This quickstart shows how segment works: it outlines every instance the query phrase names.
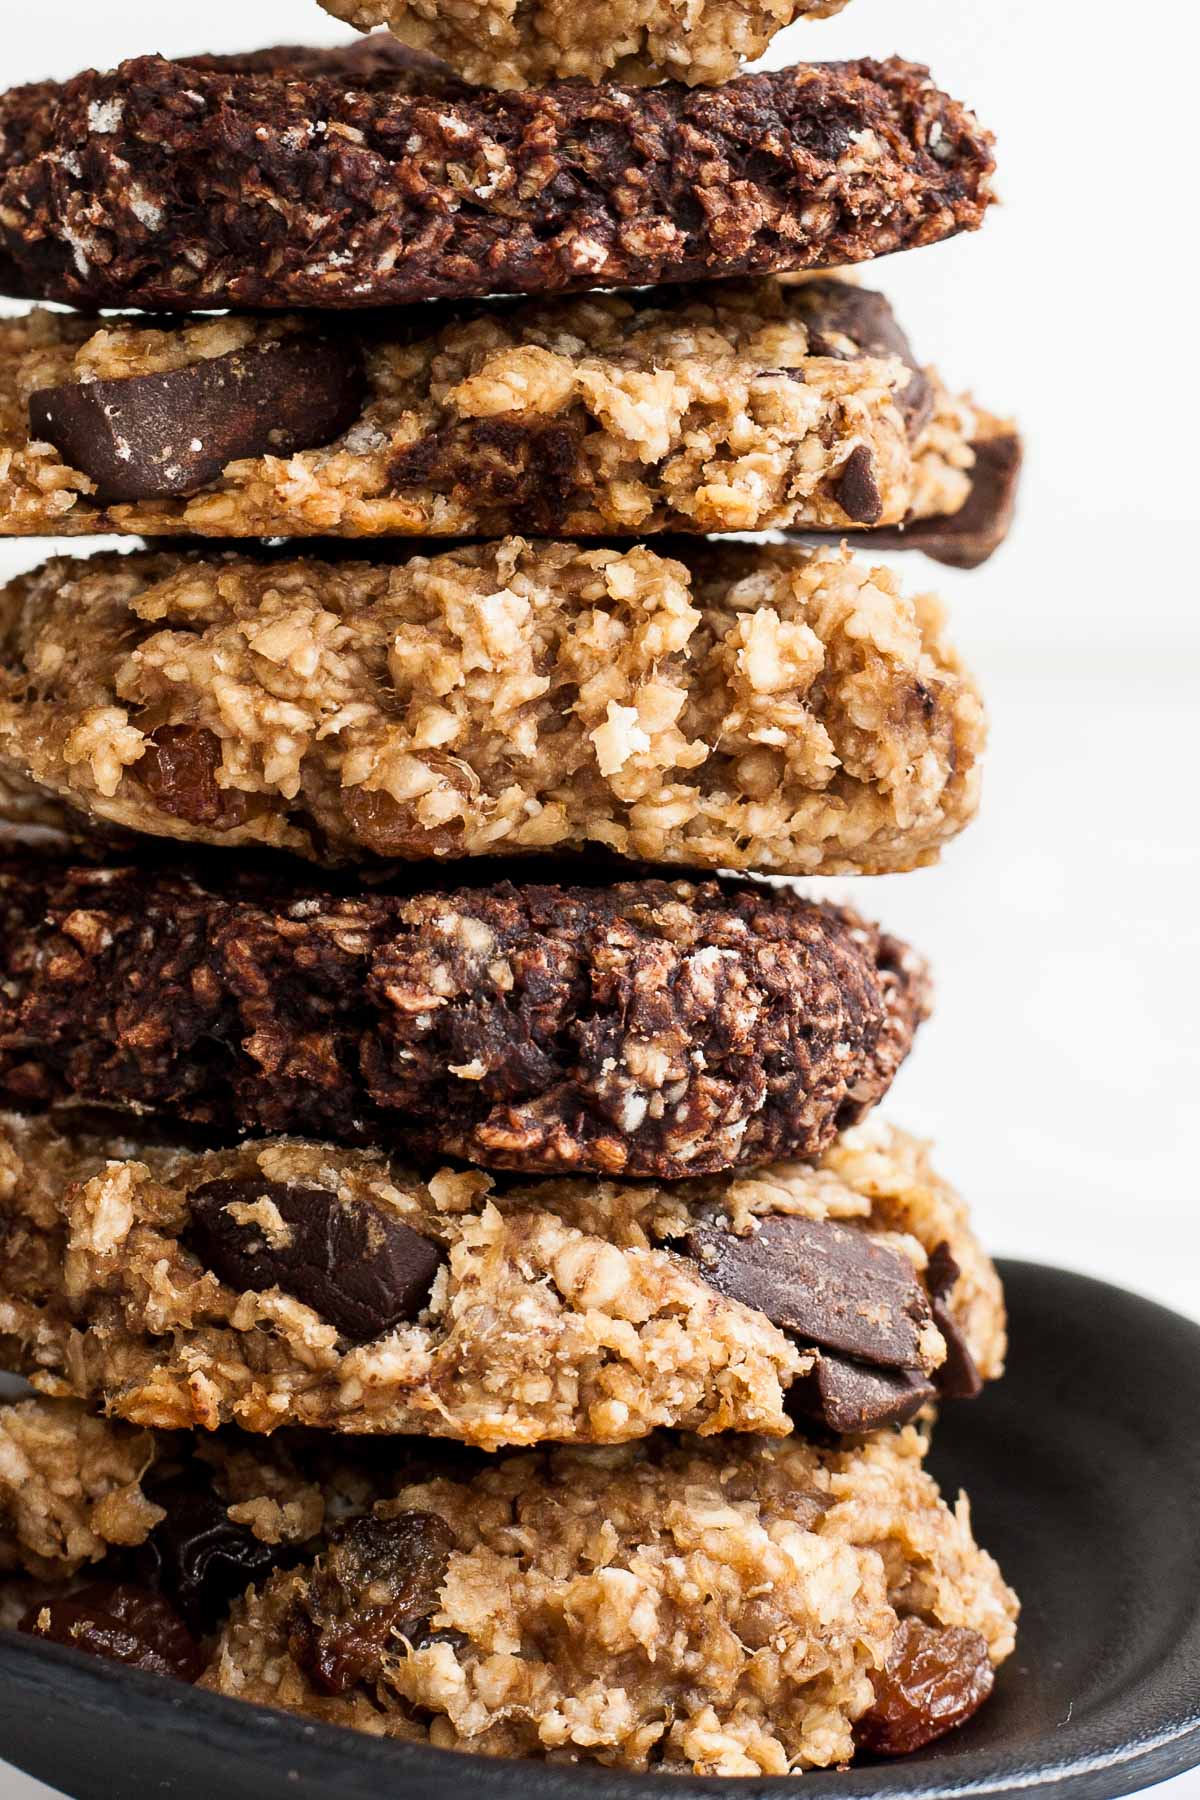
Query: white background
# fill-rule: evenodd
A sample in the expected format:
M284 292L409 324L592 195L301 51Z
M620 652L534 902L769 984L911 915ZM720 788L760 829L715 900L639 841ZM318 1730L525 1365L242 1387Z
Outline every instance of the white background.
M1119 1281L1200 1317L1200 1028L1200 586L1196 573L1200 333L1195 286L1195 26L1190 5L1070 0L855 0L837 20L794 27L769 60L899 53L925 62L998 133L1003 202L980 234L882 264L869 278L886 287L920 354L995 410L1018 415L1030 453L1018 531L984 571L954 576L914 557L901 562L908 579L941 588L984 685L994 722L982 817L936 871L857 884L856 901L932 953L939 977L940 1007L897 1086L890 1115L938 1141L941 1164L971 1198L981 1230L995 1251L1066 1264ZM150 0L66 0L30 7L3 0L1 85L159 49L169 54L348 36L305 0L209 0L202 10ZM0 546L0 576L41 558L45 545ZM0 1771L2 1800L40 1791ZM1161 1793L1200 1800L1200 1778L1186 1777Z

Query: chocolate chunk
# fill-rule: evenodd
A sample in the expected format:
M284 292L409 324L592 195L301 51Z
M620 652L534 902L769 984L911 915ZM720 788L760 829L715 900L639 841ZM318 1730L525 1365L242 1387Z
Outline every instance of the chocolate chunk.
M871 1364L908 1369L921 1366L920 1328L932 1319L928 1298L911 1264L901 1254L874 1243L864 1234L829 1221L773 1215L762 1219L752 1233L740 1238L723 1226L705 1225L693 1229L686 1238L687 1249L700 1263L705 1277L716 1290L765 1314L774 1323L807 1341Z
M417 1642L438 1605L438 1596L454 1541L446 1523L435 1514L412 1511L387 1519L365 1516L337 1531L289 1620L289 1648L294 1659L323 1693L339 1694L376 1677L389 1646L400 1649L399 1639Z
M133 768L137 777L163 812L192 824L233 828L244 821L248 810L248 796L236 789L222 789L216 778L223 759L220 739L207 728L192 725L162 726L150 735L145 750Z
M66 384L33 392L28 405L32 437L52 443L68 464L89 476L97 484L97 499L106 504L194 494L217 479L230 461L270 454L283 456L333 442L360 416L366 380L358 346L331 337L306 335L255 345L181 369L121 379Z
M229 1518L226 1504L210 1485L211 1473L196 1463L185 1472L156 1482L148 1478L143 1485L147 1498L167 1512L147 1541L128 1557L130 1573L139 1586L158 1592L171 1601L189 1628L201 1635L217 1626L231 1601L253 1584L261 1584L277 1565L278 1551Z
M218 1180L202 1186L191 1195L190 1247L219 1279L237 1290L261 1290L277 1286L310 1306L348 1338L361 1342L380 1336L402 1321L415 1319L423 1308L442 1259L438 1247L403 1224L370 1207L345 1203L332 1191L247 1178ZM242 1222L228 1209L266 1200L277 1210L284 1228L273 1230L256 1217Z
M873 549L915 549L950 567L973 569L987 560L1006 538L1014 516L1022 453L1021 440L1014 433L975 442L971 492L962 508L955 514L918 520L867 534L850 534L849 540Z
M961 1273L944 1241L931 1253L926 1273L926 1283L930 1293L933 1318L946 1343L946 1359L933 1376L939 1392L945 1399L975 1399L982 1392L983 1382L962 1331L946 1303Z
M924 1405L938 1397L934 1383L912 1370L887 1370L871 1368L838 1355L821 1352L813 1370L797 1379L787 1393L788 1413L805 1420L816 1420L837 1434L858 1434L908 1422Z
M797 299L807 325L811 354L852 361L855 356L878 358L897 357L912 373L911 381L897 397L911 438L915 437L932 415L933 389L883 294L844 281L817 280L806 284ZM849 350L841 340L849 340Z
M937 1389L942 1398L952 1400L977 1398L983 1390L983 1381L962 1333L953 1317L940 1301L933 1304L934 1319L945 1340L947 1349L946 1360L935 1373Z
M967 1721L992 1692L994 1677L987 1642L979 1632L963 1627L938 1627L911 1616L902 1620L893 1639L886 1670L872 1672L875 1702L854 1726L858 1746L879 1755L901 1755L913 1752Z
M201 1651L183 1621L163 1596L127 1583L94 1582L68 1595L57 1597L31 1607L18 1624L19 1631L147 1672L187 1682L197 1681L205 1665Z
M858 445L843 466L835 488L835 495L839 504L849 517L864 525L872 525L880 518L883 508L882 497L875 477L873 460L870 450L864 445Z
M959 1278L961 1272L947 1241L942 1240L929 1255L925 1277L926 1285L933 1302L942 1301L948 1298Z
M416 486L483 507L521 508L533 528L547 533L559 530L585 477L582 452L583 428L577 419L547 421L524 415L517 418L470 420L435 431L395 456L388 469L394 491Z

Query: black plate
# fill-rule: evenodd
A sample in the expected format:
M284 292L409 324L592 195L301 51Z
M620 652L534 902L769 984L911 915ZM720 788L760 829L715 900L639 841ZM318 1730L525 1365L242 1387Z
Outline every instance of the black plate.
M1149 1302L1093 1280L1029 1264L1004 1264L1014 1345L1008 1377L977 1403L948 1408L933 1461L944 1488L971 1491L978 1536L994 1551L1025 1602L1017 1653L1001 1672L993 1700L967 1728L912 1759L784 1780L738 1781L746 1800L821 1800L821 1796L1014 1797L1036 1789L1079 1800L1113 1800L1200 1764L1200 1328ZM0 1634L0 1755L79 1800L139 1800L156 1793L187 1800L459 1800L465 1790L483 1800L698 1800L729 1784L681 1777L630 1777L587 1768L493 1761L365 1738L193 1691L10 1634Z

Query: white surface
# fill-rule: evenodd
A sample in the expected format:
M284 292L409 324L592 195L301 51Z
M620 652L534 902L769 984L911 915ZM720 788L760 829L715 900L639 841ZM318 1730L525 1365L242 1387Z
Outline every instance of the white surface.
M1141 1290L1200 1318L1200 1189L1196 1169L1200 1051L1200 870L1197 731L1200 595L1195 574L1197 381L1194 342L1192 97L1184 92L1196 39L1189 8L978 0L855 0L838 20L794 29L772 60L898 52L931 63L941 84L970 101L998 134L1004 207L979 235L880 265L868 278L887 288L919 351L994 408L1018 414L1030 442L1019 532L985 571L957 577L912 558L907 578L939 586L983 679L995 729L982 819L936 871L860 885L854 898L935 956L940 1008L898 1084L890 1114L938 1140L941 1164L971 1198L982 1231L995 1251L1073 1265ZM304 0L209 0L202 30L188 9L150 0L60 0L4 21L3 84L153 49L241 48L277 40L335 41L346 35ZM39 559L46 546L0 547L0 575ZM42 1789L0 1771L2 1800L32 1800ZM1200 1775L1158 1790L1176 1800L1200 1800Z

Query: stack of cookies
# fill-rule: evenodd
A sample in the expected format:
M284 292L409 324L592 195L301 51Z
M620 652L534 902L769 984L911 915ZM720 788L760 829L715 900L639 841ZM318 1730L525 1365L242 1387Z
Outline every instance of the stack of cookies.
M0 1336L37 1393L0 1411L1 1618L47 1640L303 1715L460 1750L714 1774L778 1773L918 1748L975 1712L1014 1642L1015 1597L921 1466L937 1407L969 1400L1003 1368L1005 1312L997 1275L924 1145L873 1118L931 1002L924 960L862 915L759 876L870 875L928 865L976 810L984 715L933 599L863 552L906 546L969 567L1004 537L1020 458L1014 431L920 363L882 296L830 270L979 226L990 199L991 139L921 68L896 59L735 74L802 3L330 0L351 23L394 27L347 50L138 60L0 96L0 289L73 307L0 321L0 533L125 535L154 545L46 563L0 593L0 1096Z

